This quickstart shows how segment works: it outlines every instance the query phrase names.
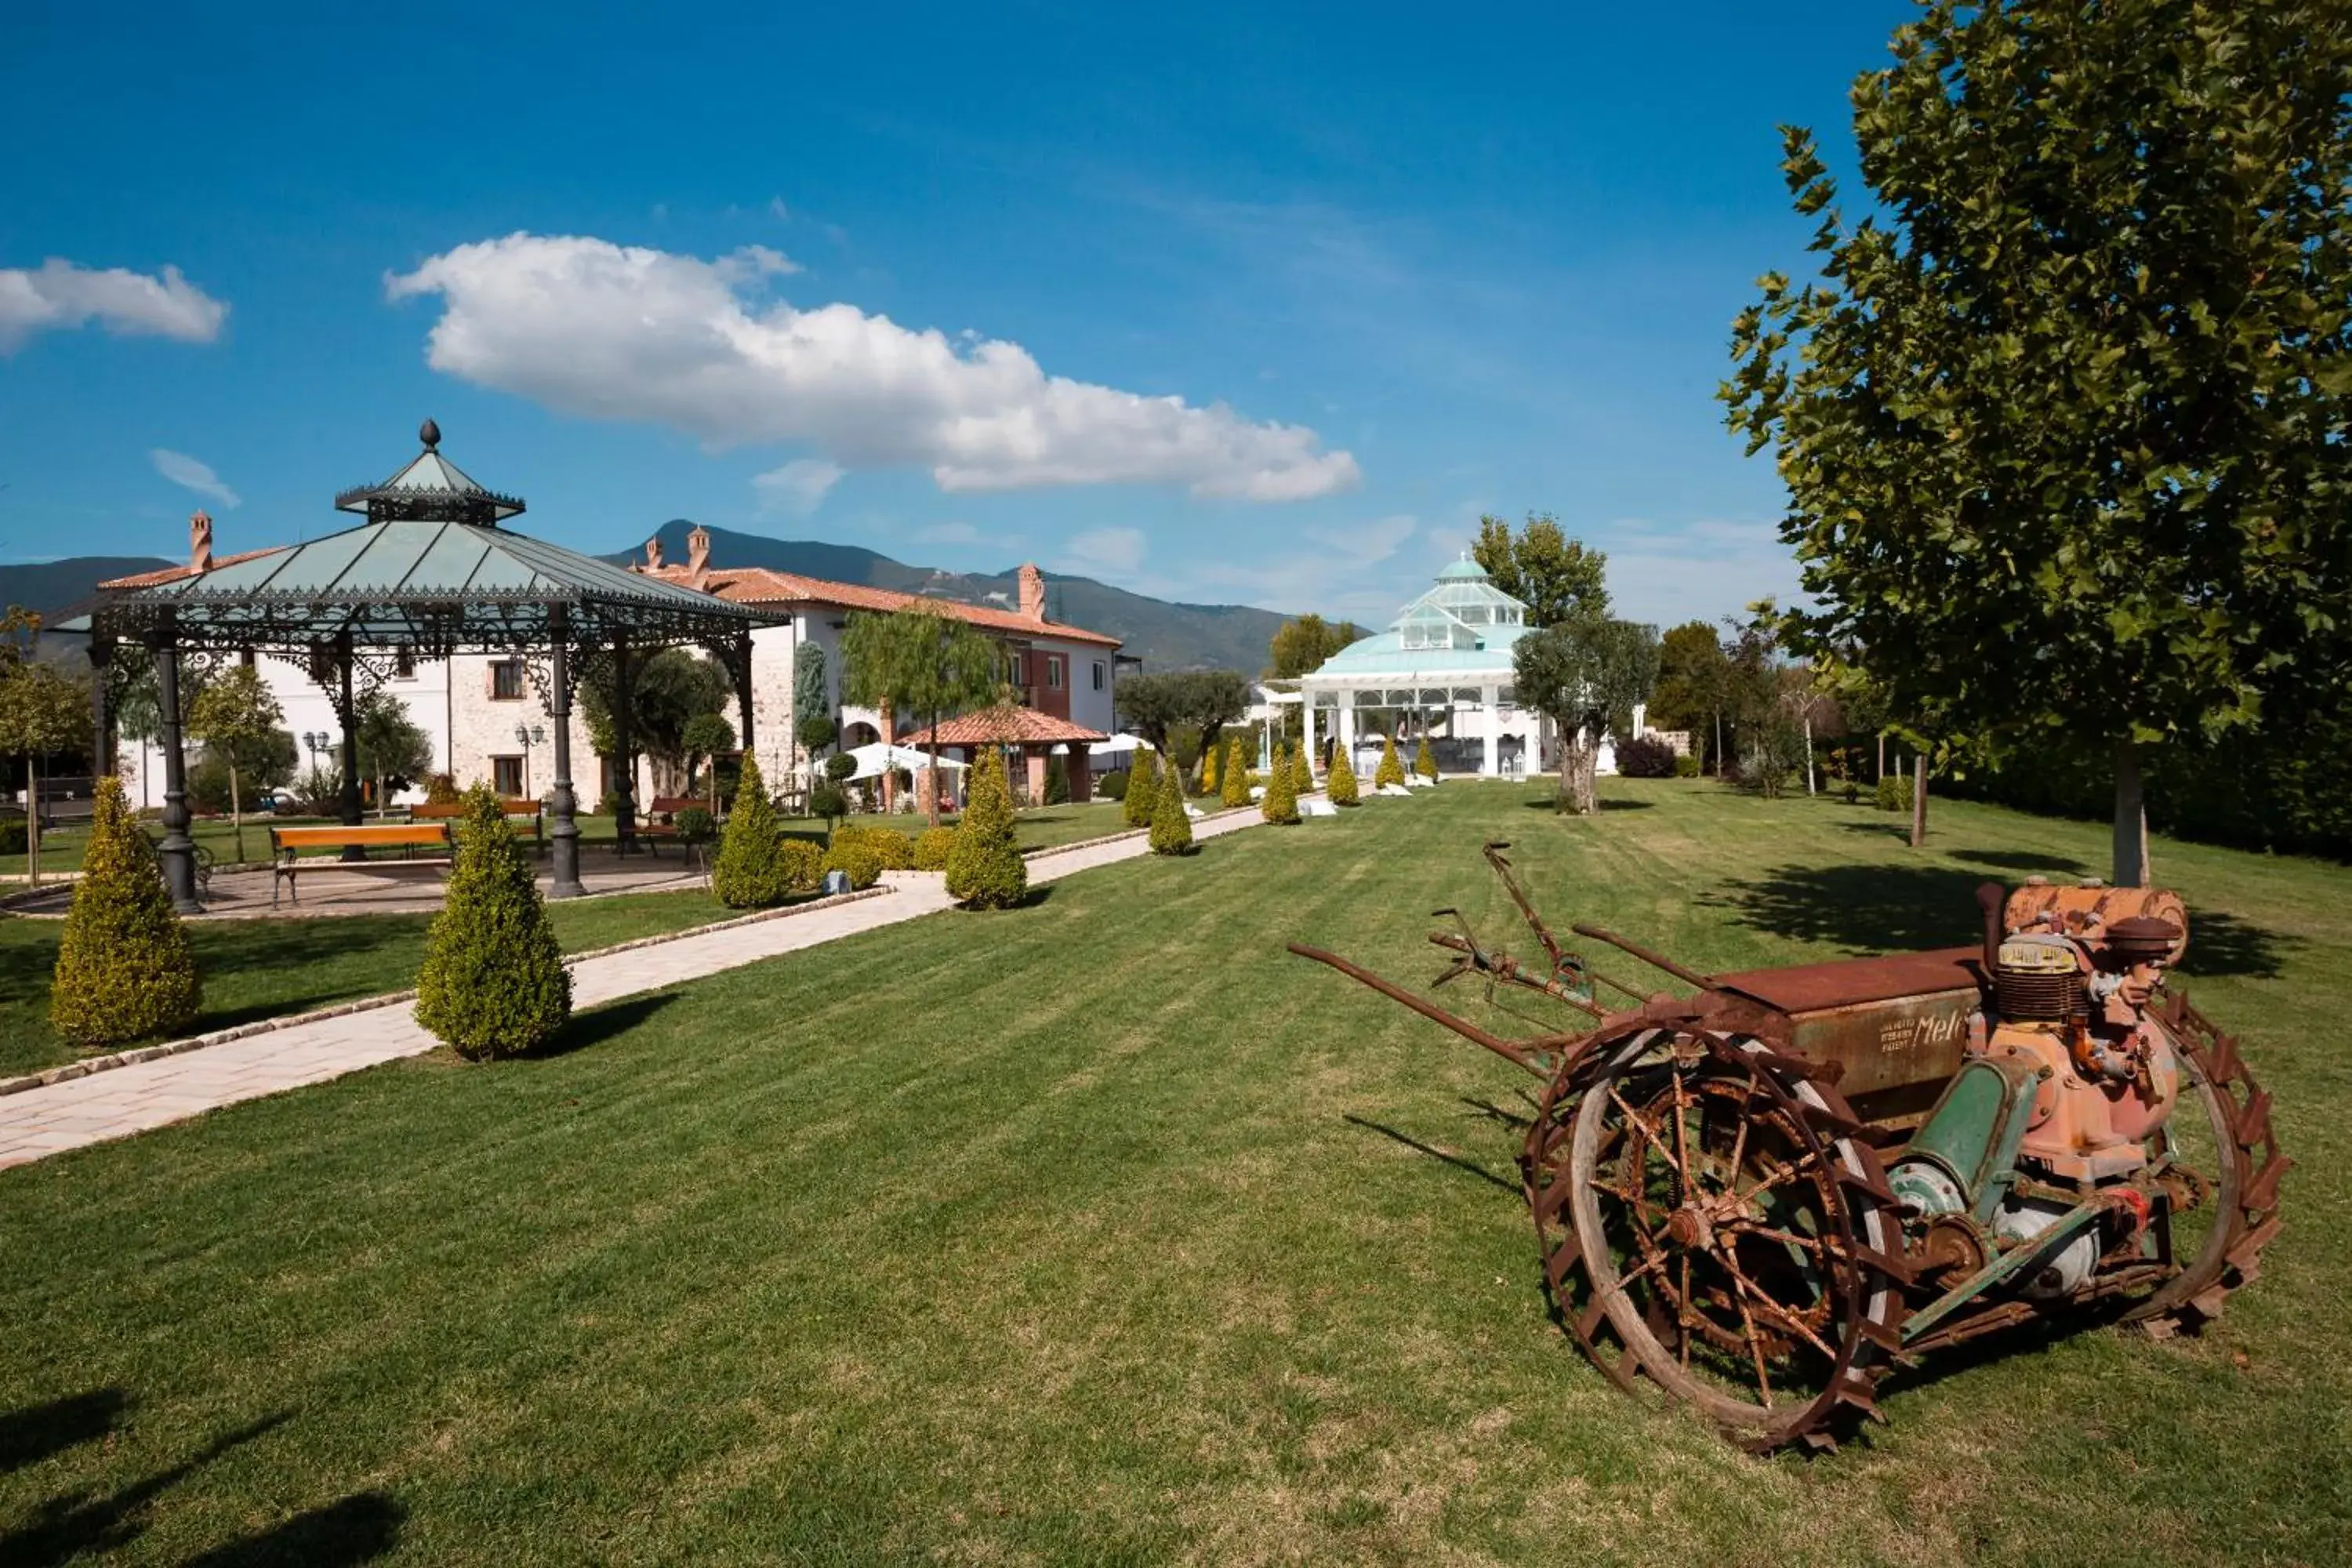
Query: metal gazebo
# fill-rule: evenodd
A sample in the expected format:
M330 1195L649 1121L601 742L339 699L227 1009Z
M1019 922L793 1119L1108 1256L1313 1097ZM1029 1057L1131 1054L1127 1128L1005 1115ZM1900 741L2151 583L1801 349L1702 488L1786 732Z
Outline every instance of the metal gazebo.
M304 666L335 702L342 731L342 821L361 820L355 697L389 678L400 655L445 659L457 653L505 653L521 658L552 721L555 775L550 797L553 897L582 893L569 720L575 684L584 677L609 693L620 771L617 834L624 847L634 836L629 701L631 660L647 649L699 644L729 671L738 697L742 746L751 746L751 632L776 617L513 531L503 524L526 510L522 499L488 491L438 452L440 431L429 418L420 429L423 451L388 479L339 494L336 509L365 516L365 522L312 542L213 561L202 518L191 565L104 585L89 615L55 629L89 635L100 773L113 771L110 706L124 675L123 649L147 649L156 671L164 767L163 868L176 906L198 911L179 691L182 660L269 653Z

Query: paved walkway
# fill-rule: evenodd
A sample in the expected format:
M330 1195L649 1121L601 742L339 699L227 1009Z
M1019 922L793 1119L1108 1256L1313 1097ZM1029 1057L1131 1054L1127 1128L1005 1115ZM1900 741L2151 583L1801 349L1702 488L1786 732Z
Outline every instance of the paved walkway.
M0 1169L171 1123L217 1107L281 1091L432 1049L438 1042L415 1022L412 1005L403 1003L300 1025L98 1073L0 1098ZM578 961L572 963L575 1008L585 1009L947 909L952 901L933 883L898 886L887 894ZM1042 882L1150 852L1140 836L1033 857L1030 879ZM1212 837L1258 824L1257 813L1245 810L1194 824L1197 837Z

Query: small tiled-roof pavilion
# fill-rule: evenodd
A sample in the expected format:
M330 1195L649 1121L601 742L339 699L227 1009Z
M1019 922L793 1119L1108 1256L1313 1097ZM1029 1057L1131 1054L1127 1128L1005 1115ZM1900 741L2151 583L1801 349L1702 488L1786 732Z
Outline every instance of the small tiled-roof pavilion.
M526 510L523 500L484 489L437 450L441 432L429 418L420 429L423 451L387 480L342 492L333 504L366 521L305 543L214 559L208 522L198 514L189 566L104 584L89 614L58 628L90 636L100 772L112 772L110 700L128 665L114 655L129 647L148 649L156 668L164 766L163 866L176 905L199 910L185 776L179 676L184 657L221 658L265 651L303 665L335 700L342 730L343 821L361 821L354 692L383 680L401 653L442 659L459 652L503 652L521 657L553 721L555 778L550 805L553 897L578 896L581 887L568 722L575 684L584 677L609 694L618 750L629 754L628 668L641 650L700 644L731 673L738 693L744 746L751 745L750 632L776 617L518 533L502 525ZM627 767L618 780L618 837L625 847L634 834Z
M934 728L928 724L901 728L897 740L900 745L963 752L967 760L975 760L978 750L993 745L1019 750L1025 760L1027 795L1032 804L1044 801L1050 757L1056 748L1067 748L1066 774L1071 803L1084 803L1092 797L1089 745L1108 739L1107 735L1050 714L1018 706L998 706L941 721Z

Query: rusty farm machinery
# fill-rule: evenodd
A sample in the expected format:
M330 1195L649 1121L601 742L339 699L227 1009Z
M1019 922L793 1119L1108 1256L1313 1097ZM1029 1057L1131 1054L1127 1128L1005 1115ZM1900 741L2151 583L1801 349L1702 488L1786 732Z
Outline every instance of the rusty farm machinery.
M1644 1379L1753 1448L1831 1444L1853 1418L1877 1415L1874 1389L1889 1370L1941 1349L2039 1320L2099 1310L2162 1334L2199 1325L2258 1273L2260 1252L2277 1233L2280 1181L2291 1163L2277 1149L2269 1106L2233 1042L2166 984L2189 942L2186 907L2169 891L2095 886L1980 888L1981 945L1717 975L1702 974L1594 925L1570 929L1664 973L1691 993L1644 992L1599 973L1540 919L1497 842L1484 851L1541 950L1526 961L1483 944L1461 916L1429 939L1454 956L1435 984L1469 981L1546 997L1575 1015L1574 1027L1509 1039L1328 952L1292 944L1538 1078L1520 1164L1547 1283L1564 1325L1596 1366L1630 1392Z

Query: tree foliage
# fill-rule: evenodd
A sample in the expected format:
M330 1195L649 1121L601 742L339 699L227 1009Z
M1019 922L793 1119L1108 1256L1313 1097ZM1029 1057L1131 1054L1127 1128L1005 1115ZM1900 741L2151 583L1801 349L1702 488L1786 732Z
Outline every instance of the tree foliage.
M1568 537L1550 513L1531 513L1515 536L1509 523L1492 515L1483 516L1472 555L1500 591L1526 604L1528 626L1548 626L1576 616L1603 614L1609 605L1604 580L1605 554Z
M1181 788L1172 786L1176 777L1172 760L1163 771L1164 780L1159 790L1150 826L1149 846L1154 854L1171 856L1191 853L1194 847L1193 835Z
M1229 670L1196 670L1131 676L1118 683L1118 707L1127 727L1164 753L1171 751L1171 731L1184 724L1197 728L1203 749L1219 743L1224 725L1240 721L1250 703L1250 683L1239 672Z
M0 752L23 761L28 802L26 848L28 876L37 883L39 864L38 760L89 744L90 714L87 688L56 667L30 657L29 644L40 626L39 616L13 606L0 618Z
M630 739L633 752L646 754L681 774L688 771L688 752L685 739L686 727L699 715L723 714L733 698L733 683L719 663L679 648L667 648L631 662ZM608 679L583 681L579 700L593 750L605 756L616 755L617 736L613 723L612 694Z
M1735 374L1720 394L1751 452L1771 445L1792 501L1781 534L1797 550L1813 607L1790 616L1801 649L1868 673L1898 722L1950 748L2068 743L2111 751L2117 774L2116 880L2137 880L2137 752L2294 717L2329 700L2352 656L2352 12L2326 3L2220 6L2191 0L2118 0L2091 7L1933 0L1895 38L1895 64L1856 80L1853 123L1873 216L1849 224L1809 132L1787 128L1782 168L1798 212L1814 218L1822 278L1800 284L1772 273L1734 329Z
M208 682L191 703L185 720L187 732L226 765L237 862L244 861L240 782L267 763L272 742L283 727L284 712L255 665L237 664Z
M1654 627L1586 613L1520 637L1513 647L1515 684L1518 701L1550 717L1559 731L1561 765L1559 809L1586 814L1599 809L1594 777L1600 737L1612 729L1629 726L1632 707L1645 700L1655 684L1660 644Z
M1658 728L1688 731L1696 738L1695 752L1713 748L1714 733L1727 712L1730 694L1730 666L1716 627L1704 620L1693 620L1667 630L1661 638L1659 676L1649 707L1649 721Z
M1003 655L997 644L970 622L923 604L887 614L852 613L842 639L844 700L921 721L931 733L927 747L936 771L938 750L935 733L940 720L1010 700L1003 678ZM937 790L929 792L927 809L930 825L938 825Z
M201 984L184 927L172 906L152 843L134 820L118 779L108 775L98 782L90 835L65 925L52 981L50 1022L59 1035L88 1049L178 1032L194 1018L201 1001Z
M378 689L355 702L355 731L362 775L375 782L378 809L389 805L390 795L424 779L434 768L430 737L412 721L405 704L394 694Z
M1271 637L1266 677L1273 679L1290 679L1307 674L1366 634L1363 629L1347 621L1331 622L1316 614L1307 614L1286 622Z
M507 821L499 798L486 785L468 792L443 910L433 921L415 1010L417 1022L470 1061L525 1053L550 1039L570 1017L572 979L533 877L530 859Z
M1347 745L1334 746L1326 783L1327 796L1335 805L1352 806L1360 804L1360 789Z
M708 782L708 793L715 810L718 797L718 758L736 748L736 736L732 724L720 713L709 712L693 716L685 725L680 736L691 788L693 773L703 761L712 763Z
M1276 746L1266 782L1259 803L1263 819L1271 824L1294 825L1299 822L1295 767L1287 743L1282 743Z
M1381 756L1376 767L1374 781L1376 789L1392 785L1402 786L1405 782L1405 770L1392 734L1384 740Z
M1248 771L1241 740L1237 736L1226 742L1220 782L1221 803L1229 808L1247 805L1250 801Z
M1133 753L1122 802L1122 819L1128 827L1148 827L1152 820L1160 787L1154 752L1140 749Z
M956 839L946 862L946 890L968 909L1006 909L1019 902L1026 891L1026 867L1018 848L1008 782L1001 749L992 746L982 748L969 777L967 805L955 830Z
M793 737L803 749L813 755L834 743L839 730L828 692L826 653L821 645L808 642L794 645L793 665Z

